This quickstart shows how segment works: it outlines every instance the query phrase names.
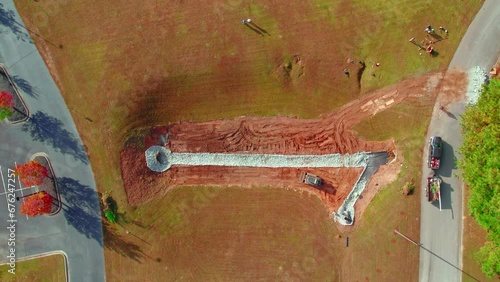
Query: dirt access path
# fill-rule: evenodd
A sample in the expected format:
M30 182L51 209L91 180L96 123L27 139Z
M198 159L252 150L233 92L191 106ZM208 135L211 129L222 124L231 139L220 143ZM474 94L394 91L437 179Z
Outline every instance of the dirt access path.
M137 205L144 203L160 193L165 193L175 186L198 185L225 186L230 185L245 187L269 186L310 192L318 196L331 211L338 209L360 175L362 168L316 168L318 169L225 167L207 166L175 166L160 174L150 171L145 164L144 150L153 145L166 145L173 152L249 153L278 154L321 154L387 151L393 156L398 156L395 144L393 140L374 142L360 139L351 128L364 119L401 102L410 102L426 96L436 97L438 91L445 91L451 102L461 83L456 82L465 80L465 75L461 73L431 73L419 77L405 80L396 85L373 92L345 105L334 112L315 119L308 120L285 116L265 117L242 117L231 120L217 120L206 122L186 122L152 128L145 138L144 147L131 142L121 152L122 175L130 204ZM381 187L395 179L403 159L399 156L388 165L382 167L374 176L363 193L363 199L356 204L356 211L359 217L366 206ZM325 183L317 189L300 183L299 176L304 170L323 177Z

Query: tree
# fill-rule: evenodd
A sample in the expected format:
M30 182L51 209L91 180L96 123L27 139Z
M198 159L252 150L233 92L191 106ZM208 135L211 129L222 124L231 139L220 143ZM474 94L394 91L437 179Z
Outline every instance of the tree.
M477 260L482 266L483 271L489 278L500 274L500 261L499 257L500 239L500 116L500 79L492 79L489 85L485 86L476 105L468 105L461 121L461 128L464 141L460 149L463 158L459 162L459 166L463 173L464 180L470 189L470 194L468 202L469 212L475 219L488 233L487 237L489 240L476 255Z
M488 240L485 244L475 256L476 260L481 264L483 273L484 273L491 278L500 273L500 246Z
M46 176L48 176L48 171L46 167L39 163L33 160L21 165L17 165L15 170L15 174L19 176L21 183L26 186L40 185L43 181Z
M14 109L13 96L9 93L5 91L0 91L0 121L3 121L4 119L9 117L13 115L14 111Z
M42 191L37 193L33 194L26 198L21 206L21 213L32 217L43 214L50 213L52 206L53 199L46 191Z

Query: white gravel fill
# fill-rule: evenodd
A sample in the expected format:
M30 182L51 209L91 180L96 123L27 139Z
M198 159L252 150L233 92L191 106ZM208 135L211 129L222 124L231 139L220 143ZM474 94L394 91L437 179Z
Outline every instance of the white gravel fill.
M209 166L229 166L252 167L263 167L274 168L289 167L293 168L310 167L364 167L368 164L369 153L362 152L349 155L336 154L316 155L285 155L263 154L233 154L211 153L172 153L167 155L170 165L183 165L198 166L202 165Z
M365 168L358 179L353 188L347 197L339 208L338 212L333 212L334 220L343 225L351 225L354 223L355 213L354 205L359 198L361 194L364 190L366 186L368 181L367 177L365 173L366 167Z
M484 70L477 66L478 67L471 68L468 72L468 86L466 95L468 99L468 103L471 104L476 104L479 98L482 88L483 84L487 82L488 78L488 73Z

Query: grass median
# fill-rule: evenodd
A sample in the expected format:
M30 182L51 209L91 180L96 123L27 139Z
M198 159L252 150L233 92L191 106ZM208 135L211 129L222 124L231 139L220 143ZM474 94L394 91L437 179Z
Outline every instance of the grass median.
M20 261L16 262L15 274L12 274L7 271L10 269L9 265L0 265L0 280L5 282L10 281L27 282L31 281L50 282L62 282L66 281L65 259L63 255L51 255L38 258Z

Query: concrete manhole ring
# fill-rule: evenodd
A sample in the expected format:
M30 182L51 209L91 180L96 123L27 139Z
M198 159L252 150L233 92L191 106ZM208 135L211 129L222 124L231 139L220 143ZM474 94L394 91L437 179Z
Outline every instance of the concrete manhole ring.
M170 153L171 155L171 151L164 147L160 146L151 146L146 150L145 155L148 168L156 172L163 172L167 170L171 167L171 163L169 159Z

